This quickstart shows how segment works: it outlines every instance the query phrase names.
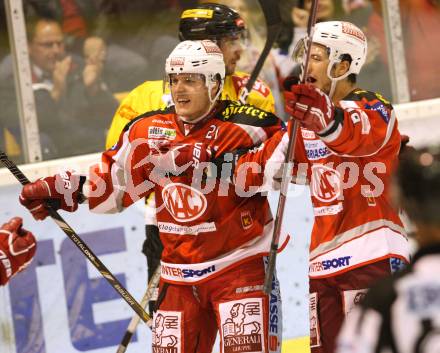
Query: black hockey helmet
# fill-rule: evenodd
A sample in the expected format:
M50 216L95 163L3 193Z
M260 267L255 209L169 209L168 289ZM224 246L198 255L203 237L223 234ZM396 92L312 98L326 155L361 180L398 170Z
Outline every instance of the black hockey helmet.
M183 11L180 19L179 30L179 36L180 40L201 40L205 39L216 40L226 36L231 36L243 33L246 30L244 21L236 11L225 5L213 3L205 3L194 8Z

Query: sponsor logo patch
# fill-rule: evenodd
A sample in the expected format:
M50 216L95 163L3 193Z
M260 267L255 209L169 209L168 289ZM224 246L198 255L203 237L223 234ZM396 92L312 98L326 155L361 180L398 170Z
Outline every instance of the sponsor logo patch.
M342 22L342 32L346 34L348 34L362 41L364 41L366 40L365 36L362 31L361 31L356 27L352 24L348 22Z
M184 18L212 18L214 13L214 11L209 9L188 9L183 12L181 16L182 20Z
M217 230L216 226L214 222L206 222L192 226L187 226L166 222L158 222L158 227L160 232L164 233L177 234L189 234L196 235L200 233L207 232L213 232Z
M154 126L150 126L148 129L148 138L153 139L159 139L174 140L176 137L176 130L167 128Z
M159 310L154 313L152 335L152 353L182 353L182 323L181 312L165 311Z
M265 343L264 338L263 311L263 298L247 298L243 299L219 304L220 319L221 327L221 335L224 353L249 352L264 352Z
M172 57L170 61L170 66L173 67L183 67L185 63L185 58L183 57Z
M323 271L331 269L336 269L348 266L350 265L350 260L352 256L344 256L342 257L334 258L332 259L314 262L309 265L309 272L313 273L314 272Z
M385 106L382 102L377 102L371 106L367 105L366 104L366 108L373 110L378 112L384 121L388 124L390 119L390 115L387 108Z
M211 274L215 272L216 270L215 264L204 269L199 270L189 269L181 269L177 267L173 267L168 265L162 265L161 268L161 273L164 275L177 277L182 278L198 278L206 276L207 274Z
M318 294L316 293L310 293L309 298L309 307L310 329L310 347L320 347L321 345L320 334L320 327L318 317Z
M405 268L406 268L406 262L403 260L399 258L395 258L393 257L389 259L391 272L392 273L398 272Z
M302 128L301 129L301 134L304 139L313 139L313 140L317 139L315 133L312 131Z
M275 276L273 276L272 283L272 289L270 293L269 312L269 340L268 338L269 351L273 352L277 352L279 348L281 343L278 338L279 334L280 323L279 310L279 287L278 289Z
M369 289L355 289L353 290L347 290L343 291L343 304L344 312L346 316L350 314L354 307L362 302L368 290Z
M215 54L222 55L222 51L220 49L216 44L211 41L207 40L205 40L201 42L202 46L204 47L207 54Z
M304 140L304 145L306 150L307 158L310 160L316 160L324 158L328 156L332 153L324 143L324 142L318 139L313 141L308 140Z
M153 119L152 122L152 123L165 124L169 125L173 124L173 122L168 120L157 119Z
M263 119L267 117L268 113L252 106L237 104L230 104L222 111L222 115L225 119L229 119L232 116L238 114L244 114L255 117L258 117L258 119Z

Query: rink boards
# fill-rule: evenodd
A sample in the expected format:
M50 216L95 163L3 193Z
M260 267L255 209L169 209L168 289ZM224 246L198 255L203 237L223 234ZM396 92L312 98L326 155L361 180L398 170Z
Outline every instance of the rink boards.
M0 353L60 353L88 352L99 353L114 353L133 314L130 308L87 261L85 257L51 220L36 222L18 202L20 187L3 169L0 173L0 222L19 214L24 220L25 227L32 230L38 239L38 250L32 265L25 271L16 276L7 287L0 288L0 341ZM140 301L146 288L146 261L140 251L144 237L143 204L137 203L120 214L110 215L98 215L90 213L84 204L75 214L61 213L66 220L135 298ZM283 298L284 320L284 338L289 339L306 336L308 332L307 291L307 249L312 220L308 189L291 187L285 227L292 236L292 240L284 252L279 256L278 270ZM23 170L31 179L56 172L61 164L83 170L92 161L97 160L98 154L82 157L25 166ZM140 325L127 352L145 352L151 341L151 334L144 325ZM276 203L276 194L270 196L271 201Z
M13 177L4 169L0 171L0 223L15 215L22 216L26 228L32 230L38 239L37 255L30 268L16 277L9 286L0 289L0 353L72 353L77 352L114 353L133 314L128 305L121 299L64 234L52 221L36 222L18 202L19 186ZM65 218L138 301L146 290L146 269L145 258L140 252L144 236L143 205L139 203L120 214L112 215L92 215L84 205L74 214L62 213ZM313 220L308 190L302 187L292 187L287 203L286 218L283 230L292 236L291 242L278 259L278 270L283 300L285 353L305 351L308 331L307 285L307 251L310 231ZM440 99L422 102L403 104L396 108L401 131L410 135L412 144L416 146L440 142L438 126ZM67 166L83 171L90 163L98 159L100 155L89 155L75 158L23 166L23 171L31 180L58 172L60 167ZM142 324L138 329L127 352L147 352L151 341L151 333ZM273 207L277 199L277 194L271 194L270 199Z

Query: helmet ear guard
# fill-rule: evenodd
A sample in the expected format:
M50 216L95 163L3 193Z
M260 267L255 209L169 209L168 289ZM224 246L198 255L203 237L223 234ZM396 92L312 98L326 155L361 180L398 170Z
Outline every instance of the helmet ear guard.
M339 80L344 78L351 74L359 74L362 67L366 61L367 51L367 40L365 35L358 27L351 23L342 21L328 21L315 24L312 42L325 46L329 51L329 57L330 63L327 71L329 78ZM345 54L349 54L352 60L348 72L342 76L337 78L332 78L329 73L334 64L341 62L342 56Z
M312 37L312 42L320 45L326 48L328 56L329 62L327 69L327 75L331 82L331 86L329 96L332 97L336 86L336 82L346 78L351 74L358 75L366 60L367 52L367 39L363 32L357 27L351 23L340 21L327 21L315 24ZM349 55L351 59L349 69L343 75L336 77L332 77L332 70L335 65L346 59L343 55ZM298 41L293 53L293 59L297 62L304 60L306 44L305 39Z

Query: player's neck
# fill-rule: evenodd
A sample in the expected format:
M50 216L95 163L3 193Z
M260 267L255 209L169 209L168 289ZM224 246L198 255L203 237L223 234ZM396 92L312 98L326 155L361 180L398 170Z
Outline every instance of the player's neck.
M336 86L335 91L332 98L332 102L336 104L341 100L344 98L351 92L355 89L355 84L351 83L347 79L343 79L343 80L337 82Z

